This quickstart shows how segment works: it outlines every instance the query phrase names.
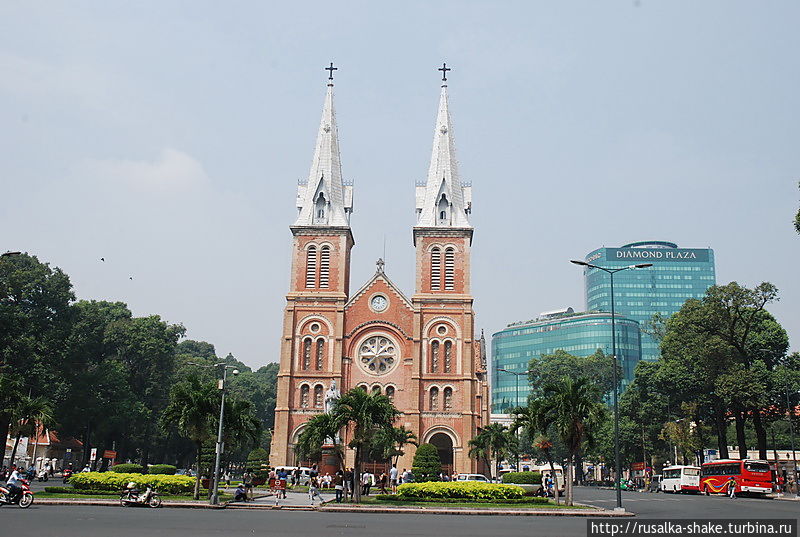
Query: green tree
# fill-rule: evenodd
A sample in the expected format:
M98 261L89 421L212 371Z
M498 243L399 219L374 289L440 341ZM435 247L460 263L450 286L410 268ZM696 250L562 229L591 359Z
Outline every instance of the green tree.
M572 355L560 349L551 354L532 358L528 365L528 379L531 389L531 395L534 399L543 395L543 388L546 384L557 382L565 376L575 378L579 376L587 376L595 385L599 387L598 398L602 397L602 394L610 393L613 388L613 362L610 356L606 355L601 349L597 349L593 354L585 357ZM622 379L622 370L618 365L618 376Z
M480 429L477 435L469 441L469 456L484 460L490 470L490 478L494 479L497 474L500 462L508 452L510 446L516 439L506 426L499 423L492 423ZM494 465L490 462L494 459Z
M425 443L419 445L413 458L411 471L414 476L415 482L439 481L439 477L442 471L441 460L437 448L432 444Z
M581 449L585 442L592 443L594 430L603 420L605 406L598 402L598 390L585 376L575 379L568 377L563 377L559 383L549 383L544 386L544 402L542 406L544 423L553 425L569 453L569 458L567 463L566 488L566 505L572 505L572 496L573 465L576 455Z
M529 441L531 445L541 451L550 467L554 482L554 498L557 505L559 501L559 488L552 453L553 443L547 436L547 425L544 412L544 403L542 399L529 399L527 406L515 408L511 413L513 420L510 431L514 433L521 431L523 437Z
M14 444L12 449L10 461L14 461L20 440L22 435L33 436L38 432L39 423L45 427L52 425L53 421L53 409L49 400L43 396L33 397L23 395L16 400L12 410L12 424L11 431L14 437Z
M417 437L412 431L407 430L404 426L381 429L376 435L370 453L372 459L390 461L395 465L400 456L404 455L404 447L409 444L418 446Z
M196 480L194 494L195 499L199 498L201 474L201 459L203 444L211 441L214 437L214 415L218 408L217 404L216 387L212 384L202 382L197 376L192 376L174 385L170 393L170 400L161 417L162 428L167 428L175 426L181 435L193 442L196 450Z
M322 413L315 416L308 420L302 430L294 447L294 450L298 460L320 460L322 456L322 447L333 439L336 439L344 425L339 417L331 413ZM343 454L341 446L334 446L335 453L339 461L339 467L343 466Z

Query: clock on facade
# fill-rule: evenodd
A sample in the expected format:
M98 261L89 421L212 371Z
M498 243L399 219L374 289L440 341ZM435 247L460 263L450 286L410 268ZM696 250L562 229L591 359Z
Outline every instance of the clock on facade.
M377 312L381 312L385 310L388 306L388 301L386 297L382 295L376 295L371 298L370 304L372 309Z

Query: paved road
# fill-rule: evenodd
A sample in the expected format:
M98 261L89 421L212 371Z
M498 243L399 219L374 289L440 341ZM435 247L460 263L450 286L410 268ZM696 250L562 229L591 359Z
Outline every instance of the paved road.
M416 537L425 536L494 537L543 535L552 536L586 536L586 518L419 515L228 510L146 509L127 509L112 507L34 505L26 510L7 506L0 509L0 527L3 535L18 537L34 536L49 537L198 537L241 536L281 536ZM628 508L643 517L700 517L795 518L800 510L800 502L751 499L732 500L722 497L676 496L658 494L624 493L624 500ZM576 497L580 501L606 507L614 506L613 491L579 488Z

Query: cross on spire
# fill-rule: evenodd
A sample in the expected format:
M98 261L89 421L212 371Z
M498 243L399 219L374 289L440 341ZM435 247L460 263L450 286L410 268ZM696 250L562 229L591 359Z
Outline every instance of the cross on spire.
M338 70L338 68L334 67L334 66L333 62L331 62L329 67L325 67L327 68L323 69L329 71L329 75L328 79L329 81L333 81L333 71Z
M383 272L385 263L383 259L381 258L379 258L376 262L378 272Z
M442 72L442 81L445 82L447 81L447 72L453 70L451 69L446 67L446 63L443 63L443 67L436 70L438 70Z

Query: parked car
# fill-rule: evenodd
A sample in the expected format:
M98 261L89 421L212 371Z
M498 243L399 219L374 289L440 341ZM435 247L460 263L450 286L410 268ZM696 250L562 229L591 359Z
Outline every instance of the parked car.
M488 483L492 481L482 474L458 474L455 481L471 481L484 482Z

